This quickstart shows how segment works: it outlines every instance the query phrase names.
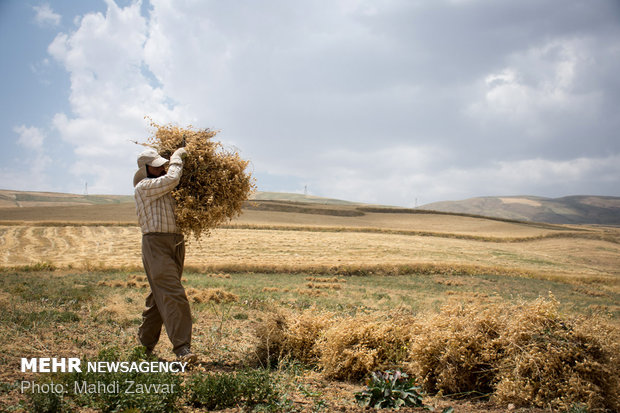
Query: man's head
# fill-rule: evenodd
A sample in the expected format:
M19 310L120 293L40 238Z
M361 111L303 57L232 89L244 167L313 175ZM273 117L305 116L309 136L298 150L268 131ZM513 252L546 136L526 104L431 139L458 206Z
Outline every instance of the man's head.
M134 187L143 179L147 177L154 178L162 176L166 174L165 165L168 161L168 160L162 157L153 149L147 149L138 155L137 163L139 168L134 177Z

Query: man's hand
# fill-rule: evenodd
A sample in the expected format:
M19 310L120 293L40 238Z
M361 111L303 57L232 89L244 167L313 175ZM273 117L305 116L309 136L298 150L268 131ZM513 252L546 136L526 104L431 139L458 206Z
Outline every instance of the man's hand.
M187 155L187 151L186 149L182 147L183 148L178 148L173 154L172 156L179 156L183 161Z

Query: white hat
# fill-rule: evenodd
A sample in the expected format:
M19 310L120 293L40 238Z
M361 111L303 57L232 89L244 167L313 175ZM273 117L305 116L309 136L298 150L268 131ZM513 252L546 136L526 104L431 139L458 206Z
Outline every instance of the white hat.
M137 162L139 169L135 172L133 183L134 187L142 180L147 177L146 165L155 167L159 167L167 163L169 161L162 157L153 149L147 149L138 155Z

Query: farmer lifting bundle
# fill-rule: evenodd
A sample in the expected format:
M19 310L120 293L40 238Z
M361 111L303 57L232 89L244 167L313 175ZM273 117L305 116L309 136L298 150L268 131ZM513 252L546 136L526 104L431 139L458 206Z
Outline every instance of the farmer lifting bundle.
M155 148L163 158L169 158L179 147L185 147L187 151L180 183L171 194L176 202L175 213L177 226L181 232L187 236L191 234L198 240L203 235L209 235L210 230L227 221L240 215L243 202L248 199L255 188L254 180L246 169L250 161L241 159L237 152L225 149L221 143L212 140L218 132L208 129L181 128L171 125L161 125L151 122L151 126L155 128L154 135L148 139L148 146Z
M203 130L185 129L170 125L160 126L151 122L156 131L147 144L150 148L139 154L137 161L138 167L133 180L137 214L142 234L142 259L151 291L147 297L142 315L142 323L138 330L138 338L148 354L152 354L158 342L164 325L177 359L191 364L197 360L197 355L191 350L192 318L186 292L181 282L185 256L184 235L193 234L196 239L219 224L240 214L243 201L247 199L254 187L250 174L244 172L249 162L240 159L236 152L225 151L220 143L211 141L216 133L207 129Z

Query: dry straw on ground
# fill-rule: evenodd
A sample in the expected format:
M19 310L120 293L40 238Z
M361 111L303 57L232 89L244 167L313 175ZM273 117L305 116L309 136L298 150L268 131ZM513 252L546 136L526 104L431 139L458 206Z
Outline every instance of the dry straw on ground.
M235 294L229 292L219 288L209 288L205 289L187 288L186 291L189 300L196 303L203 303L212 302L217 304L224 303L229 303L238 301L239 297Z
M552 297L525 304L492 303L486 306L457 304L445 307L439 314L420 314L416 316L398 313L385 316L354 316L337 318L320 313L280 314L266 320L257 328L258 356L272 364L281 358L293 358L319 367L328 378L357 381L376 369L405 368L428 392L461 397L488 397L502 405L512 403L518 406L531 406L563 410L579 403L587 405L590 410L618 411L620 407L620 329L602 317L572 318L558 313L558 303Z
M206 275L208 276L206 277L213 278L226 279L230 279L231 277L231 275L226 273L210 273Z
M114 323L127 326L131 324L132 320L135 318L137 313L135 309L136 305L127 300L126 297L120 294L115 294L107 298L106 304L97 311L94 316L95 321L101 322L101 321Z
M241 159L238 152L227 149L219 142L213 140L218 131L207 129L195 129L191 126L184 128L172 125L161 125L151 122L151 126L155 129L153 136L149 138L149 145L155 147L162 157L169 158L177 148L184 147L188 150L180 183L172 194L176 202L175 212L178 228L187 236L192 235L197 239L209 234L212 229L240 215L243 203L255 189L254 179L247 170L249 161Z
M263 287L262 292L281 292L282 290L280 288L276 287Z
M331 284L325 283L314 283L310 282L306 284L307 288L312 289L326 289L339 290L342 288L340 284L335 283Z
M344 283L348 282L345 279L336 277L327 278L323 277L306 277L305 280L313 282L324 283Z
M403 318L399 316L388 319L380 319L370 316L346 317L334 323L323 333L321 339L317 341L320 358L320 364L327 378L345 380L360 380L379 367L386 368L398 367L405 358L407 347L407 337L408 327L411 322L410 317Z
M269 315L259 324L255 332L258 339L256 354L260 362L264 365L274 366L280 360L289 358L301 361L305 363L317 363L319 356L316 341L320 338L320 334L329 326L334 316L333 313L308 310L298 316L294 316L290 313L278 312Z
M125 288L129 287L140 288L149 288L149 284L147 280L146 276L142 275L131 274L127 277L127 281L117 280L103 280L98 282L98 285L119 288Z

